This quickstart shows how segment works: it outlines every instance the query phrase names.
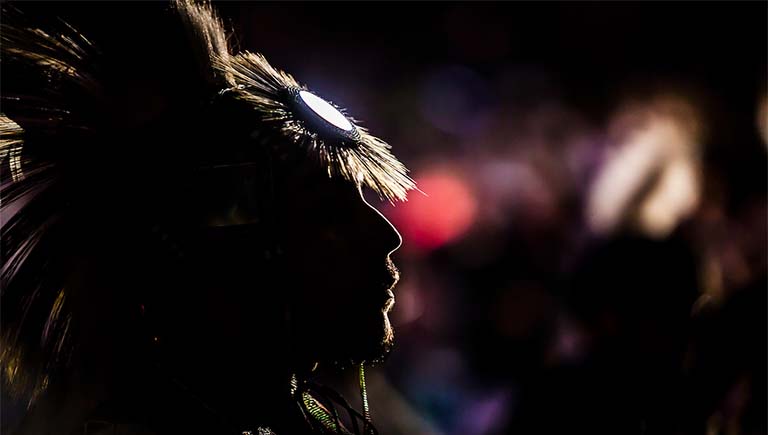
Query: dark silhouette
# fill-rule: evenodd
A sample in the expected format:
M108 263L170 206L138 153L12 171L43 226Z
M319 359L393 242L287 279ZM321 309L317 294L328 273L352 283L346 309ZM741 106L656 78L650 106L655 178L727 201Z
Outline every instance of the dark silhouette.
M367 187L388 200L402 199L413 184L386 145L258 55L230 53L222 25L208 6L181 2L171 4L4 5L2 30L3 112L0 135L2 155L2 328L3 434L138 434L347 433L343 421L356 433L375 433L366 408L357 413L332 391L310 381L317 363L345 367L361 366L382 359L393 340L387 315L398 273L388 256L401 244L397 231L361 197Z

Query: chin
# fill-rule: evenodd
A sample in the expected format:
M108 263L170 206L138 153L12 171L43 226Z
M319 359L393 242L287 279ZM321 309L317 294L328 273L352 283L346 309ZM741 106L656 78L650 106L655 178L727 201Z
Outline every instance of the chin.
M374 324L370 318L367 322L362 322L354 330L338 334L340 338L335 344L335 349L326 349L326 354L324 360L339 368L343 369L363 363L370 364L378 364L385 360L394 345L394 332L386 313L379 312L378 321Z
M367 354L365 358L361 358L359 362L365 362L371 364L379 363L386 359L394 344L394 332L387 314L385 312L383 315L382 325L380 333L378 334L380 338Z

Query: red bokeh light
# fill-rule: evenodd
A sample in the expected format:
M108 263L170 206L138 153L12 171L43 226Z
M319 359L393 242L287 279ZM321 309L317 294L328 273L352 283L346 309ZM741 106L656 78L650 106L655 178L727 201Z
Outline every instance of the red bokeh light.
M412 193L409 197L408 201L395 207L392 213L392 219L407 241L420 249L431 250L442 246L459 238L468 230L475 220L477 213L477 201L472 190L462 176L454 171L443 169L433 169L416 176L417 187L426 194Z

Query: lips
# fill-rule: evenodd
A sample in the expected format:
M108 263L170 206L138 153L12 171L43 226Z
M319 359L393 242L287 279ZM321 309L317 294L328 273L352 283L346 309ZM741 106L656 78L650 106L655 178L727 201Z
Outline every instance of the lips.
M382 312L386 313L390 312L393 307L395 303L395 299L394 295L391 290L387 290L386 295L387 295L383 304Z
M392 290L395 286L399 280L400 276L399 271L389 257L386 260L386 264L388 272L387 279L384 284L385 292L385 297L383 303L383 312L385 313L389 312L392 308L395 302L395 298L394 294Z

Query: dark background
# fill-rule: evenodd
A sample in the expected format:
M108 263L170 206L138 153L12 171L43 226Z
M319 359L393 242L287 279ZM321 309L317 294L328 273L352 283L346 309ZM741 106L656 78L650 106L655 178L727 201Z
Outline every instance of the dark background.
M260 53L328 99L338 103L394 147L428 196L414 193L406 204L380 206L402 231L406 242L395 258L403 273L394 314L398 343L387 364L372 374L373 415L384 434L608 433L617 434L685 433L766 434L766 329L765 270L766 144L758 129L758 106L766 97L766 3L646 2L367 3L219 3L219 11L234 30L233 45ZM697 114L700 195L698 205L662 237L624 229L604 236L591 230L585 213L591 188L613 149L621 148L618 116L631 103L653 105L653 96L675 95Z

